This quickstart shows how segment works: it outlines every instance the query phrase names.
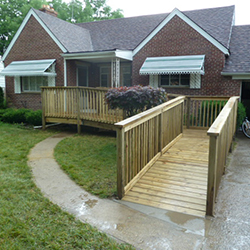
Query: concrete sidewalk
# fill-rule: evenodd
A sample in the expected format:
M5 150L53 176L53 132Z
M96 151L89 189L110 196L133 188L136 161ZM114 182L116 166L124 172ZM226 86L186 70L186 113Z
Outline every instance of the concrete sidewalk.
M37 144L30 152L28 164L32 169L35 183L42 191L46 197L66 211L74 215L79 219L92 225L111 236L122 242L126 242L134 246L138 249L174 249L178 250L205 249L249 249L250 243L250 234L249 207L250 198L246 199L249 195L250 183L250 140L246 138L240 137L238 146L232 156L231 162L222 181L216 212L216 217L212 219L210 218L205 219L140 205L113 200L105 199L100 199L88 193L74 183L60 168L54 159L53 154L55 145L66 137L72 134L63 133L51 137Z

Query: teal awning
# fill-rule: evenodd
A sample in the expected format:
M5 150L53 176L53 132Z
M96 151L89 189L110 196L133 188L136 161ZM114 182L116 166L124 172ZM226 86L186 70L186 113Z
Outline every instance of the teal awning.
M45 59L47 60L42 60L22 61L15 61L11 62L8 66L1 71L0 74L6 76L55 76L56 74L53 69L51 69L52 64L55 62L55 59Z
M182 56L160 57L148 57L144 62L140 70L140 74L145 75L153 75L174 74L204 74L204 63L205 55L190 55L188 56Z

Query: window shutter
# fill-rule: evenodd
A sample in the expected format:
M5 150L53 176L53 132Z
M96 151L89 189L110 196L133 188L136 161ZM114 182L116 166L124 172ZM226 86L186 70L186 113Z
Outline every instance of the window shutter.
M20 94L21 92L21 85L20 76L15 76L14 79L14 86L15 94Z
M55 76L48 76L48 86L50 87L54 87L55 85Z
M200 89L201 87L201 75L199 74L190 74L190 89Z
M149 85L154 88L158 88L158 75L149 75Z

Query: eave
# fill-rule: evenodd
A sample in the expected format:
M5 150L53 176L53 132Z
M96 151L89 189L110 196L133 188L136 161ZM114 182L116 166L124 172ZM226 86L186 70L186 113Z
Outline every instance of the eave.
M231 76L233 80L246 80L250 79L250 72L222 72L221 75L226 76Z
M62 52L66 53L67 51L67 50L63 45L52 32L44 23L33 10L34 9L30 9L28 13L24 19L18 30L12 40L3 56L2 60L4 61L8 55L18 38L21 33L28 22L31 16L35 16L34 17L45 30L50 36L62 51Z
M133 52L133 56L137 54L156 34L169 22L171 21L174 16L178 16L180 18L194 29L206 39L210 42L221 51L226 55L228 55L230 54L228 49L224 46L217 40L212 36L209 34L198 25L190 19L184 14L176 8L167 16L165 20L162 21L154 31L150 34L135 48Z
M89 52L73 53L69 53L61 54L62 57L67 60L77 60L96 61L103 61L118 58L130 61L134 60L133 59L132 51L114 50L112 51L99 51Z

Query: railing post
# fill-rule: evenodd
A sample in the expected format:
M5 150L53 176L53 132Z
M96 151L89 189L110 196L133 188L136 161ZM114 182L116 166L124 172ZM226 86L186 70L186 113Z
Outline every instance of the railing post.
M159 153L160 151L162 156L163 152L163 150L162 152L163 146L163 109L161 109L160 117L159 122Z
M191 98L189 97L187 97L187 106L186 121L186 125L189 130L190 124L190 108L191 100L190 102Z
M123 127L119 127L116 132L117 134L117 191L119 199L122 199L125 194L125 132Z
M183 100L181 107L181 133L183 133L183 132L184 128L183 130L184 124L184 102Z
M209 144L209 153L208 172L207 192L206 215L213 216L213 213L216 195L216 180L217 170L218 144L218 138L219 137L210 135Z
M77 129L79 135L81 132L81 126L80 121L81 123L80 116L80 89L78 88L76 89L77 93L77 101L76 99L77 105Z
M41 97L42 99L42 129L45 130L46 126L45 110L45 91L43 87L41 91L42 91Z

